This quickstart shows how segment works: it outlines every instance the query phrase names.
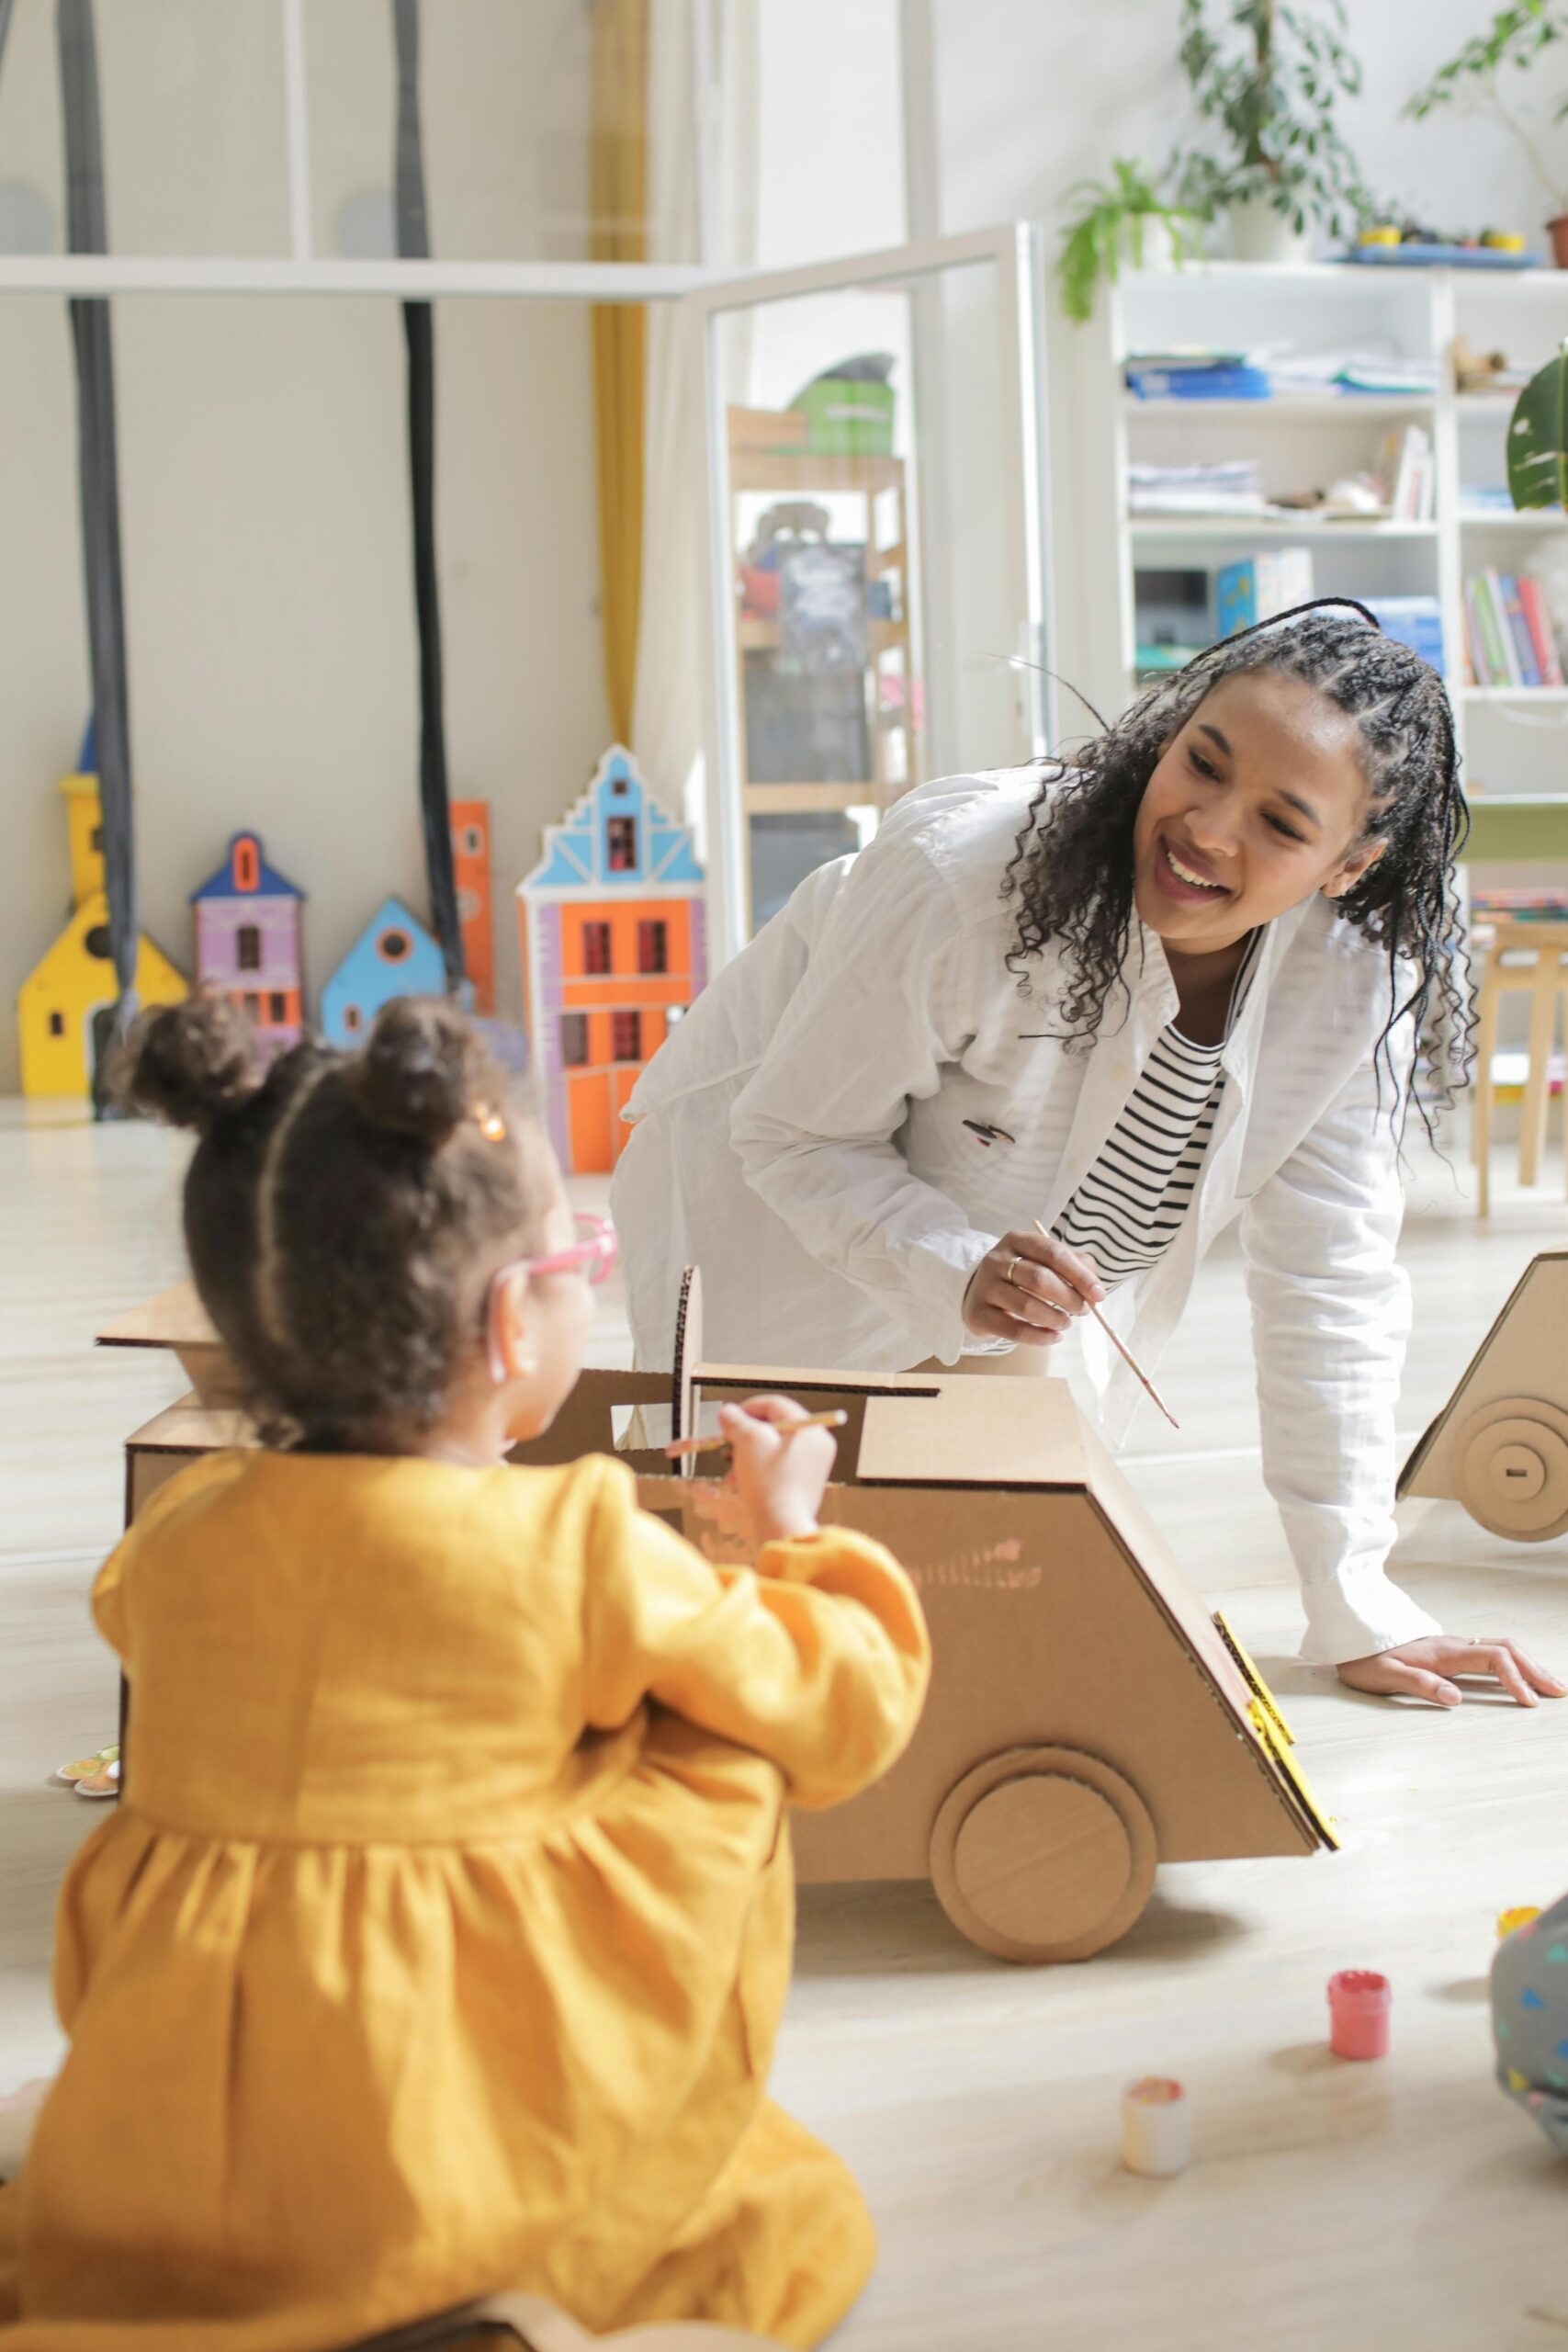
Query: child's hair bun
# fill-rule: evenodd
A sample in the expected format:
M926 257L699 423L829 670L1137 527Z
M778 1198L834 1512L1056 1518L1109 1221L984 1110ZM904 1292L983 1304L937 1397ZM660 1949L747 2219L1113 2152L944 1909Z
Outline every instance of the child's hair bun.
M359 1111L372 1125L437 1149L448 1140L468 1112L477 1074L478 1042L465 1015L453 1002L437 997L396 999L383 1008L373 1024L355 1071L355 1095Z
M207 1135L220 1119L253 1099L265 1077L250 1023L229 998L209 990L197 990L179 1004L149 1010L137 1020L126 1043L118 1077L119 1092L136 1108L168 1124Z

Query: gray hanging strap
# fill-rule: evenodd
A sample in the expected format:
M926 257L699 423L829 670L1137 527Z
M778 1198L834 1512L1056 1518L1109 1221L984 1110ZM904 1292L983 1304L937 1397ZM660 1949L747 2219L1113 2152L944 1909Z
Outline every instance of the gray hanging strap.
M444 683L434 513L434 352L433 308L426 300L402 304L407 356L407 401L421 703L420 794L432 926L443 956L449 989L463 991L466 971L452 845L444 711ZM419 24L417 0L392 0L399 89L395 150L395 211L399 256L405 259L427 259L429 247L418 88Z
M69 306L76 368L80 492L85 582L99 781L110 953L118 990L111 1034L122 1037L137 1010L135 988L139 925L136 901L130 744L110 311L104 298L73 298ZM105 253L107 245L97 70L92 0L57 0L56 18L67 171L68 243L72 253ZM105 1084L107 1037L98 1040L94 1070L94 1105L101 1115L107 1105Z

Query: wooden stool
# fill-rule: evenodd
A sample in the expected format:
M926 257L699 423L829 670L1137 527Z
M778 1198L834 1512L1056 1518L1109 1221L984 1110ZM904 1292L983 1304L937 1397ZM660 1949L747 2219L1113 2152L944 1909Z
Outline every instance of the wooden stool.
M1472 1151L1478 1172L1478 1210L1483 1216L1489 1213L1489 1179L1495 1062L1502 997L1525 991L1531 996L1527 1076L1520 1129L1519 1182L1527 1186L1538 1182L1550 1105L1550 1069L1559 995L1568 995L1568 922L1497 922L1493 925L1477 986L1477 1045L1472 1123Z

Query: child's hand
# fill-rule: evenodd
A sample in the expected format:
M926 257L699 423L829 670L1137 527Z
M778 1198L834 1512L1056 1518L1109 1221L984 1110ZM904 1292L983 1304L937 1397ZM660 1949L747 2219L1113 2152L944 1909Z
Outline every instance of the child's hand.
M732 1449L731 1481L758 1544L817 1533L817 1513L836 1453L836 1439L828 1428L810 1428L791 1438L782 1432L808 1418L804 1408L788 1396L767 1396L724 1407L719 1417L722 1434Z

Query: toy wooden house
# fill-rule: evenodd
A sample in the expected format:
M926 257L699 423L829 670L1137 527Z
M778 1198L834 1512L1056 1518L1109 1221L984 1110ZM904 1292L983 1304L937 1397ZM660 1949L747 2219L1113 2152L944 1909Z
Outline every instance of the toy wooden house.
M98 783L95 774L76 773L62 778L59 787L66 801L72 882L72 909L65 928L22 984L17 1001L22 1091L28 1096L91 1097L97 1057L110 1028L118 989L110 956L107 899L105 889ZM143 1005L180 1001L188 992L185 977L149 938L140 937L134 984Z
M797 1873L803 1883L930 1878L949 1917L970 1940L1005 1959L1032 1962L1085 1959L1123 1935L1145 1908L1159 1861L1312 1854L1337 1842L1294 1762L1290 1734L1268 1690L1223 1619L1210 1613L1110 1458L1080 1422L1065 1382L985 1382L969 1375L869 1375L703 1363L699 1289L689 1275L678 1323L674 1374L586 1371L550 1430L513 1457L537 1464L616 1451L635 1472L641 1506L671 1520L715 1561L743 1562L746 1546L723 1524L717 1459L699 1457L675 1476L662 1450L672 1436L709 1435L711 1410L724 1400L767 1389L847 1412L821 1517L886 1543L916 1583L931 1630L934 1666L926 1710L907 1752L882 1781L841 1807L792 1815ZM128 1493L133 1506L185 1463L215 1446L252 1441L234 1413L228 1362L188 1283L164 1294L98 1336L111 1344L173 1348L197 1391L138 1432L128 1445Z
M490 806L482 798L452 801L450 814L457 907L467 975L473 991L473 1011L482 1015L492 1015L495 1008Z
M193 896L197 980L225 992L250 1016L264 1051L274 1053L298 1042L302 1023L301 922L304 893L265 862L258 834L243 831L231 837L223 864Z
M626 1136L619 1116L637 1077L706 979L704 880L688 830L665 814L648 791L629 754L617 745L606 753L589 790L561 823L546 828L543 859L517 888L524 986L535 1080L550 1137L564 1168L581 1172L612 1169Z
M361 1042L381 1005L397 997L444 994L446 970L435 940L399 898L389 896L326 982L322 991L321 1026L323 1036L332 1044L349 1047Z
M1523 1542L1542 1542L1568 1531L1568 1363L1562 1339L1568 1325L1568 1250L1538 1254L1514 1289L1443 1410L1420 1440L1401 1473L1398 1495L1458 1499L1487 1532Z

